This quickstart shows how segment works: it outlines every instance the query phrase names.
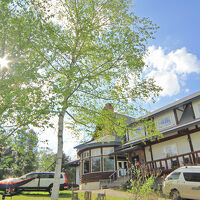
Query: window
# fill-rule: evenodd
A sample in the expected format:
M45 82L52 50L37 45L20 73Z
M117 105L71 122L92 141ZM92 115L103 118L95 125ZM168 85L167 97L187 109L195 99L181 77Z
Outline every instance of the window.
M141 127L138 127L134 130L138 133L141 133L142 129Z
M101 149L99 148L95 148L97 149L92 149L91 152L91 156L97 156L101 155Z
M92 172L99 172L100 171L100 167L101 161L100 157L95 157L91 159L92 165Z
M176 172L172 174L168 177L168 180L175 180L179 179L179 177L181 173L180 172Z
M129 140L134 140L139 139L145 136L144 127L143 126L139 126L137 127L136 127L129 131Z
M35 178L33 177L38 178L38 174L30 174L26 176L27 179L31 178Z
M85 153L84 151L82 155L83 159L85 158L88 158L90 156L90 152L89 151L85 151Z
M171 125L172 123L170 116L165 116L167 117L164 117L159 120L158 119L157 125L159 129L165 128Z
M38 175L41 177L39 178L45 178L43 179L50 178L54 178L54 174L45 173L43 174Z
M164 148L164 152L166 157L170 157L174 156L178 154L177 151L177 149L176 144L172 144L172 145L165 146Z
M114 148L112 147L107 147L103 148L103 155L109 155L109 154L114 152Z
M87 160L83 160L83 166L84 170L83 168L84 175L86 173L89 173L89 168L90 164L89 159L85 159Z
M114 171L114 157L110 156L105 156L103 160L104 162L104 171Z
M195 172L197 173L184 172L183 174L184 178L186 181L195 182L200 182L200 173Z

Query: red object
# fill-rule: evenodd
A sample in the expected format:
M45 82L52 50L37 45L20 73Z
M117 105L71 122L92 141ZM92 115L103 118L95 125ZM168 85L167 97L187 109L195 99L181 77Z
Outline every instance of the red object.
M64 184L68 183L67 182L67 177L65 173L64 174L65 180Z
M137 166L141 164L140 161L137 161L136 164Z
M9 188L9 192L13 193L12 192L15 190L13 188Z

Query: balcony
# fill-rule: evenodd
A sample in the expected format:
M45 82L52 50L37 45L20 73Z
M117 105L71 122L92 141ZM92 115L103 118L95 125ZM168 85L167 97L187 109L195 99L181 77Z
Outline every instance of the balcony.
M141 170L143 174L148 175L154 174L155 175L167 174L176 169L182 166L192 165L196 165L200 164L200 149L199 151L195 151L190 153L182 154L179 155L166 158L152 161L143 163L140 166L140 170Z

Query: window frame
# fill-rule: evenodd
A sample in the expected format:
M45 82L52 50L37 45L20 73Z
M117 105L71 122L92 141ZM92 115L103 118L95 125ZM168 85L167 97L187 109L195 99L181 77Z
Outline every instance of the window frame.
M115 157L113 156L103 156L103 168L103 172L111 172L115 171ZM113 159L113 169L111 170L105 170L105 159L104 161L105 158L109 158L112 157Z
M91 173L95 173L102 172L101 165L101 157L103 156L93 156L95 157L91 157ZM99 159L99 171L93 171L93 159Z

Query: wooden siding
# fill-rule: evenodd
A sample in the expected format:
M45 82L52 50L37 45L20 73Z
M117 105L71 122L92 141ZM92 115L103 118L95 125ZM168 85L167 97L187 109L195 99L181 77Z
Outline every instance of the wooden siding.
M91 173L85 174L81 176L80 177L80 182L81 184L91 182L97 182L101 179L109 179L109 176L114 172L99 172L97 173Z

